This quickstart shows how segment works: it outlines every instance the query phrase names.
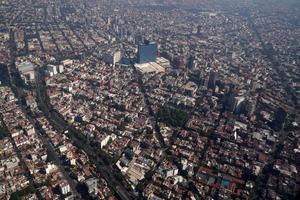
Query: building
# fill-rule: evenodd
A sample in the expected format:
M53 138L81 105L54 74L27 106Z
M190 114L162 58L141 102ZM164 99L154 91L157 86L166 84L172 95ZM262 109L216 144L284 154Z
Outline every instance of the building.
M63 73L64 69L64 66L63 65L59 65L58 68L58 73Z
M52 164L47 164L45 167L45 169L46 175L50 174L56 170L57 169L56 165Z
M48 65L47 68L47 70L50 76L56 75L58 73L57 68L56 66L52 65Z
M170 61L167 59L163 57L158 57L156 61L157 64L165 68L166 69L170 68L171 66Z
M209 89L213 89L214 90L216 86L217 77L217 73L213 71L211 71L209 75L208 83L208 87Z
M117 51L110 51L104 54L103 59L105 63L110 64L114 66L118 63L120 63L121 59L121 53L118 49Z
M4 194L6 194L7 190L6 192L6 185L1 183L0 186L0 196Z
M195 68L196 66L195 59L196 61L195 56L193 56L191 55L188 59L187 64L187 68L191 70Z
M178 174L178 169L176 168L170 168L163 171L163 176L166 178L170 177L175 176Z
M178 56L174 57L173 62L174 67L183 69L184 67L185 69L186 63L186 59L185 57L181 55L182 56Z
M252 99L249 98L247 99L245 105L246 103L245 108L247 116L251 117L255 112L256 108L256 104L257 104L256 98L252 98Z
M71 192L71 189L69 184L65 181L64 181L62 182L61 182L59 186L61 194L65 195Z
M61 63L64 65L62 66L71 66L73 64L73 60L69 59L65 59L67 60L63 60Z
M163 73L165 72L165 68L155 62L147 62L149 63L135 64L136 69L141 73L143 74L152 73Z
M195 83L191 81L188 82L188 83L183 86L184 92L186 95L190 96L194 96L198 88L196 83Z
M53 77L52 76L59 74L57 73L62 73L64 70L64 65L54 66L56 65L48 65L47 68L46 72L49 76Z
M229 104L229 110L232 112L236 113L240 113L242 109L244 101L245 101L245 97L241 96L234 96L234 95L230 97Z
M112 139L110 135L101 135L101 136L100 140L99 138L100 144L101 149L108 144L111 139Z
M25 79L25 82L31 81L35 79L35 68L34 64L33 64L30 62L23 62L18 65L18 69L20 72L23 79Z
M144 36L140 35L136 35L134 39L136 45L137 44L144 43L145 39Z
M97 188L98 179L96 178L90 178L86 180L85 183L88 189L89 194L96 194L98 189Z
M156 62L157 56L157 44L155 42L151 42L146 40L144 43L139 45L138 48L138 63L142 64L145 63L152 62Z

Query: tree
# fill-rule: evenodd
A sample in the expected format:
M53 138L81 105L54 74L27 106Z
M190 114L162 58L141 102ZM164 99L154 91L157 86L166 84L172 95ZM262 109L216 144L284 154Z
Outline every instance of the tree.
M158 120L165 123L169 126L182 127L184 127L186 123L188 120L188 116L186 112L182 110L176 108L165 106L159 109L156 115L157 115Z
M29 186L19 191L17 191L13 193L12 194L10 198L10 200L19 200L23 199L20 197L27 195L27 194L31 194L36 192L36 188L32 185L29 185Z
M5 139L3 138L7 137L7 132L4 128L0 127L0 140Z
M129 160L132 160L133 158L133 154L134 154L131 148L127 148L124 153L126 158Z

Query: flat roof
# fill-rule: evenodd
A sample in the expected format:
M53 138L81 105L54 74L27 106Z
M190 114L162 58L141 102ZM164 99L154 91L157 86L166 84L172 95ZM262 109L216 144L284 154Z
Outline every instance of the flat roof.
M135 67L142 73L146 73L157 72L155 73L165 72L165 68L155 62L148 62L150 63L135 64Z
M171 62L169 60L163 57L157 57L157 62Z
M29 62L23 62L19 64L18 68L21 73L25 73L29 72L34 71L34 69L35 67L33 63Z

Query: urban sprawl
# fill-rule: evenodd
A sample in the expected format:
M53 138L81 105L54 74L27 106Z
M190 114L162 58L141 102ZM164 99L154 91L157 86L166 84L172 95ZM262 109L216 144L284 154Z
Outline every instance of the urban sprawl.
M165 199L191 200L236 199L260 199L283 200L296 199L300 189L300 66L300 2L296 0L281 1L277 0L168 0L162 1L152 0L1 0L0 5L0 199L42 200L115 199L129 200L138 199L160 200Z

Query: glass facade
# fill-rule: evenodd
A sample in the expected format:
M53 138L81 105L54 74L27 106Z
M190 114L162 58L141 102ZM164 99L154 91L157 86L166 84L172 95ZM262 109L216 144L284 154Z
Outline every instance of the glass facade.
M157 44L154 42L148 42L148 41L144 43L146 44L142 44L138 46L138 63L156 62L157 54Z

